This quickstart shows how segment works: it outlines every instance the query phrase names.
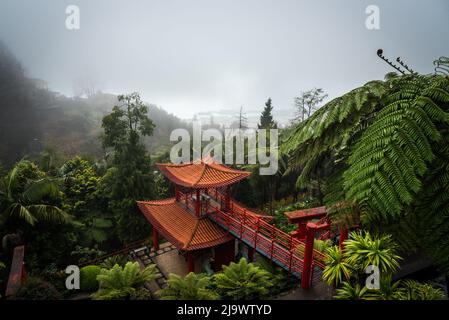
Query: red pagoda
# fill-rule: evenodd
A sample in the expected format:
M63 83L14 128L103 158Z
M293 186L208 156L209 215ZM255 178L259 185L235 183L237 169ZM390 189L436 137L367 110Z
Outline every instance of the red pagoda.
M198 271L198 260L208 255L213 257L213 263L212 267L215 271L234 260L235 254L235 238L218 225L209 219L207 215L217 207L223 210L228 210L231 204L230 191L231 185L249 176L249 172L233 169L217 163L200 161L196 163L182 164L156 164L160 171L175 185L175 197L163 200L147 201L138 201L138 205L141 211L153 227L153 246L158 250L159 234L170 242L186 257L188 264L188 271Z

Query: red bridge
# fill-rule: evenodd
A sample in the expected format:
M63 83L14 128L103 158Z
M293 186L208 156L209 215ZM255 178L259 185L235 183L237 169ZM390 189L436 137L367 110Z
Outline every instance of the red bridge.
M314 280L321 280L321 271L324 267L325 255L314 249L314 239L327 239L332 236L326 211L324 207L296 211L285 213L291 223L298 224L298 229L291 234L284 232L271 223L273 217L250 210L230 198L230 185L248 176L248 172L232 169L220 164L200 162L180 165L164 164L158 165L161 170L175 185L175 198L156 201L139 201L138 204L142 212L153 226L153 244L157 248L160 233L186 255L189 263L189 271L194 271L195 257L199 256L199 249L215 248L215 259L225 264L233 260L234 254L229 254L230 246L225 250L220 249L229 242L229 235L246 244L250 248L250 256L256 251L295 276L300 277L302 288L309 288ZM340 241L346 240L346 231L340 235ZM214 226L219 225L225 234ZM228 256L228 261L223 261L223 256Z

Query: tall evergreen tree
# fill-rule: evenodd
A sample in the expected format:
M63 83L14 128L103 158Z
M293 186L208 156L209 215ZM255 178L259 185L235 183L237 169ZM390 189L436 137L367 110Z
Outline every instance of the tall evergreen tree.
M272 103L272 99L268 97L267 103L266 101L264 109L262 112L260 118L260 124L258 125L259 129L265 129L274 128L276 127L276 123L274 121L272 113L273 108Z
M132 93L128 95L120 95L118 99L120 104L114 107L112 113L104 117L102 125L105 131L103 138L103 146L114 150L113 165L104 176L102 182L103 193L109 198L109 208L117 215L117 230L119 238L125 242L148 234L148 225L137 210L135 200L151 197L153 192L153 177L150 166L150 159L141 140L142 136L148 136L153 133L154 125L151 119L147 116L148 110L147 106L142 102L138 93ZM128 230L133 230L132 234Z

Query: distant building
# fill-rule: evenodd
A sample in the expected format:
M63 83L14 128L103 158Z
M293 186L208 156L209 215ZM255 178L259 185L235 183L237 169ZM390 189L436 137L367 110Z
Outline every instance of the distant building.
M48 84L45 80L37 78L30 78L29 80L31 81L36 88L44 90L48 90Z

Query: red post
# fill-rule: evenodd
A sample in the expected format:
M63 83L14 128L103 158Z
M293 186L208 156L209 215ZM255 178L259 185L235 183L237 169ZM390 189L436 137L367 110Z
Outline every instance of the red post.
M301 279L301 287L304 289L308 289L310 286L311 275L312 273L313 251L314 241L316 226L314 223L307 223L307 230L305 246L304 255L304 261L302 274Z
M228 210L230 209L230 186L228 186L226 187L225 202L225 209Z
M254 248L257 248L257 239L259 231L260 220L260 216L259 218L258 216L256 224L256 229L254 239Z
M180 194L178 186L175 186L175 198L178 203L180 199Z
M340 231L339 242L339 246L342 252L344 249L344 241L348 239L348 235L349 233L347 228L341 228Z
M240 239L242 239L243 235L243 226L245 223L245 217L246 211L244 210L243 218L242 216L240 219Z
M271 242L270 259L272 262L273 256L274 244L276 237L276 226L274 223L272 226Z
M152 235L153 247L155 251L159 250L159 235L157 230L153 225L152 230Z
M194 272L194 259L193 254L189 253L187 253L188 272L191 273L189 272Z
M196 195L195 212L197 217L201 216L200 215L201 209L200 190L200 189L196 189Z
M297 229L292 232L292 236L293 236L299 240L304 240L306 236L306 229L307 221L297 222Z

